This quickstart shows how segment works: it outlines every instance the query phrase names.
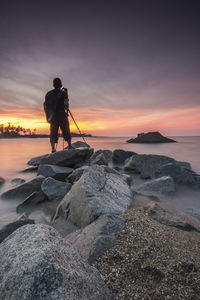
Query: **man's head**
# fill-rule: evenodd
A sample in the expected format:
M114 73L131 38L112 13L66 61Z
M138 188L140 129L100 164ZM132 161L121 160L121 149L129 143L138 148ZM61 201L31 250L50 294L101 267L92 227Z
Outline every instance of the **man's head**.
M54 88L61 88L62 86L62 82L60 78L54 78L53 83Z

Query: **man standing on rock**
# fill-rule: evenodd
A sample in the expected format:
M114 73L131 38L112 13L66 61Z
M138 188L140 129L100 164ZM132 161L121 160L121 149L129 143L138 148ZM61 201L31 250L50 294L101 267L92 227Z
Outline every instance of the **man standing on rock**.
M48 92L45 97L44 108L46 115L47 120L50 124L50 141L52 149L52 153L57 151L55 146L58 142L58 136L59 128L61 128L64 140L67 141L69 148L72 148L71 143L71 137L69 125L68 116L69 106L68 91L66 88L62 88L62 83L60 78L54 78L53 83L54 89Z

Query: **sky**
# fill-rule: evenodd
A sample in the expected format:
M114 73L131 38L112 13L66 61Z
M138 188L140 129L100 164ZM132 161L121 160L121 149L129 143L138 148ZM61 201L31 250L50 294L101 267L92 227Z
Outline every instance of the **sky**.
M64 86L69 89L70 109L82 132L103 136L118 136L135 137L139 132L158 131L168 136L187 135L200 135L200 20L199 16L200 6L200 1L190 0L92 0L62 0L6 1L2 0L1 4L0 17L0 124L9 122L31 129L36 128L38 133L48 133L49 125L46 121L43 109L45 94L52 89L52 79L60 76ZM71 130L75 132L75 126L70 119Z

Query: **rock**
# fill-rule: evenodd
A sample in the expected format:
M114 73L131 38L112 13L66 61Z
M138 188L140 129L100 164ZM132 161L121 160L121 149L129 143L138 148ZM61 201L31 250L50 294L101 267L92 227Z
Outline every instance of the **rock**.
M18 185L19 185L25 182L25 180L21 178L15 178L11 180L11 184L15 186Z
M166 176L171 176L174 180L174 181L178 183L183 184L196 188L200 188L200 175L199 175L193 171L180 166L180 164L169 163L159 167L155 172L155 176L157 177Z
M113 151L112 160L115 164L124 164L125 160L129 158L134 155L136 155L138 154L132 151L127 151L119 149L117 149Z
M107 171L110 169L103 166L94 165L87 168L84 172L80 179L74 184L65 199L63 199L62 206L64 212L66 212L69 206L70 217L71 217L73 223L79 227L84 227L92 222L100 216L104 214L122 214L127 210L131 203L131 192L129 187L127 183L117 174L112 173Z
M127 140L128 143L161 143L176 142L175 140L165 137L157 131L155 132L142 133L138 134L136 138Z
M42 159L47 158L45 157L49 158L48 157L52 155L50 154L46 154L44 155L38 156L30 159L27 163L29 165L36 166L36 167L40 165ZM27 168L26 170L28 170Z
M141 174L141 178L147 179L150 178L154 178L156 170L160 168L162 166L168 163L172 163L176 164L176 160L167 156L157 155L149 154L151 155L143 154L139 155L139 154L133 156L126 160L124 170L126 171L130 171L132 172Z
M82 260L79 254L73 249L71 245L63 240L58 232L50 226L36 224L38 225L28 225L21 227L0 244L0 299L3 300L21 299L26 300L34 299L51 300L94 300L110 300L112 299L107 288L104 283L99 272Z
M93 149L91 148L80 148L76 149L72 149L59 151L54 153L38 157L34 158L27 163L30 164L33 162L37 162L39 166L39 164L46 164L63 166L68 167L72 167L76 164L84 161L90 158L90 157L93 153Z
M108 165L108 161L104 155L105 154L101 153L100 154L96 156L96 157L92 159L91 157L90 161L90 165L96 165L94 164L101 165Z
M82 167L75 169L68 177L68 181L73 184L74 183L79 180L83 173L88 167L89 166L82 166Z
M107 161L107 162L111 161L112 157L112 151L110 150L104 150L98 149L100 150L95 151L91 157L90 159L93 160L100 154L104 154L104 156Z
M45 178L45 177L40 175L35 178L20 185L9 190L5 192L1 195L2 199L12 199L16 198L20 200L22 200L29 196L34 192L41 191L41 185Z
M164 194L171 194L175 192L175 184L173 178L170 176L164 176L157 179L151 180L144 183L135 188L135 190L140 192L152 191Z
M37 204L41 203L46 200L44 199L46 198L42 191L38 191L40 192L34 192L29 196L21 203L17 206L16 211L17 213L21 213L25 212L30 213Z
M51 177L58 180L63 180L67 178L67 176L73 172L73 170L72 168L59 166L53 165L43 164L39 166L37 175L43 175L45 177Z
M61 182L50 177L49 177L45 179L42 184L41 187L42 192L45 194L50 201L59 201L67 194L71 187L71 183Z
M191 216L199 221L200 221L200 209L190 208L188 208L184 211Z
M23 170L20 172L23 173L36 172L38 170L38 166L32 166L34 167L30 167Z
M23 219L16 220L4 226L0 229L0 243L2 243L4 239L5 239L17 229L22 226L29 224L33 224L35 223L34 220L29 219L25 218ZM1 296L0 294L0 299L2 299Z
M200 228L198 228L190 221L178 215L173 212L162 207L156 203L151 203L151 204L147 210L148 215L155 220L167 226L170 226L175 227L182 230L189 231L195 231L200 232Z
M125 219L115 215L102 215L98 219L87 226L83 229L72 233L66 236L65 240L71 244L81 255L89 264L92 264L95 260L103 255L105 251L114 246L116 241L115 238L115 233L121 229L125 222Z
M72 143L72 147L77 149L78 148L84 148L82 147L90 148L90 145L86 143L81 141L77 141L77 142ZM68 149L68 145L67 147L64 149Z
M153 202L158 202L159 204L160 200L157 196L153 195L146 195L142 193L138 192L137 192L133 190L132 192L133 192L134 199L132 205L132 207L138 209L139 207L146 208L149 204Z
M0 176L0 186L4 184L5 183L5 179L4 178Z

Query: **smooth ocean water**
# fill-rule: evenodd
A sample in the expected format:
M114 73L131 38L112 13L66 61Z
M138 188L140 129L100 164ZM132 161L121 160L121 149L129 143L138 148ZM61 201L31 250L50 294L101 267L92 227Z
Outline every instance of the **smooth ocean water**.
M177 141L177 143L149 144L135 144L125 143L128 138L119 138L103 137L96 138L94 137L86 138L87 143L96 150L101 149L108 149L112 150L117 149L131 150L140 154L157 154L166 155L176 159L177 160L190 162L193 170L200 174L200 136L195 137L171 137ZM38 138L34 139L28 138L20 138L16 139L0 139L0 176L6 179L6 183L0 188L0 193L11 187L10 181L14 178L18 177L26 179L30 179L36 175L29 173L30 174L19 173L24 169L28 167L26 164L29 159L36 156L49 153L50 149L49 140L46 138ZM11 200L0 200L0 226L12 220L17 217L15 210L18 202ZM62 140L61 138L57 149L62 151ZM73 142L82 139L78 138L73 138Z

